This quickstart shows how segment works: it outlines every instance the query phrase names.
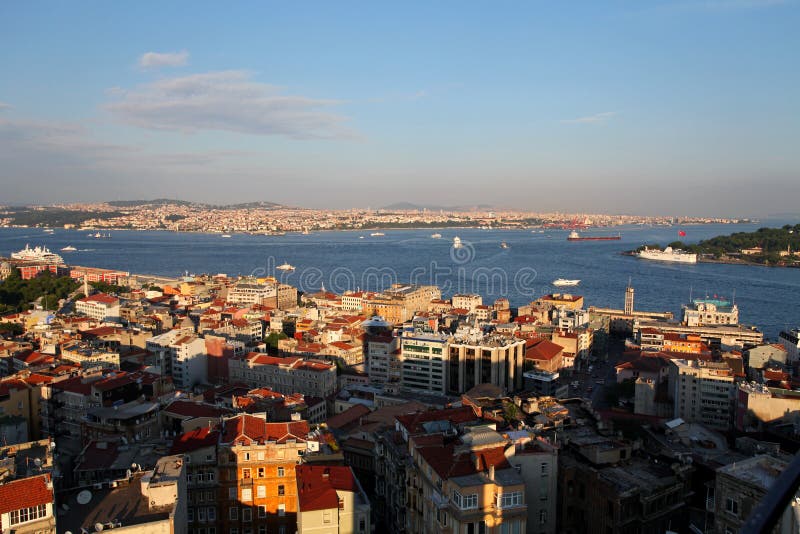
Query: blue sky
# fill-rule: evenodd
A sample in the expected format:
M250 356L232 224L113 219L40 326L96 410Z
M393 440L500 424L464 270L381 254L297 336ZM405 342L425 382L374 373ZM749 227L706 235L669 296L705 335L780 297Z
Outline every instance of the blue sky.
M317 207L377 207L400 201L445 205L488 205L535 210L762 216L777 213L797 213L800 178L800 5L792 0L594 1L578 2L255 2L221 3L173 2L0 3L0 203L168 197L217 202L263 200Z

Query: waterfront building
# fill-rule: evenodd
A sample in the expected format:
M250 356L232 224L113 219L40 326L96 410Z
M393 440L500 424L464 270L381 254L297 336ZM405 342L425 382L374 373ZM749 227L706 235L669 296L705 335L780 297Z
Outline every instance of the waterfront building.
M297 508L297 534L367 534L371 533L370 510L370 502L368 497L350 466L300 465L295 469L298 501Z
M800 328L792 328L794 329L781 331L779 335L779 342L787 350L787 362L792 363L797 362L800 358Z
M308 360L298 357L276 357L254 352L240 357L234 357L228 361L229 371L231 381L245 384L253 388L266 386L282 394L300 393L307 396L320 397L327 397L337 390L336 367L333 363L317 360Z
M120 302L118 298L113 296L102 293L98 293L93 295L84 297L76 301L75 306L76 313L87 316L102 322L120 322Z
M686 326L721 325L737 325L739 321L739 317L738 308L736 304L724 299L718 298L694 299L691 304L684 306L683 322Z
M727 430L731 427L735 386L735 374L726 363L697 360L669 360L669 391L674 402L673 417L682 419L687 422L698 422L715 429Z

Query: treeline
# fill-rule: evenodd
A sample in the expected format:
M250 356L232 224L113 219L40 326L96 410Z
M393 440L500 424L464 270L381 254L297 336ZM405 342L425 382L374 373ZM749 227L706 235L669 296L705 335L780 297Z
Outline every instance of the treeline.
M101 218L105 219L118 217L125 214L117 211L109 212L99 212L99 213L76 210L70 210L58 208L33 209L27 208L18 208L6 210L6 216L12 219L12 224L28 226L42 226L51 227L62 226L66 224L80 225L86 221L97 218Z
M41 298L41 305L47 309L53 310L57 308L59 300L65 298L78 287L79 283L67 276L54 276L48 270L36 277L25 281L21 278L18 270L14 269L9 277L0 283L0 314L23 311L31 308L32 303Z

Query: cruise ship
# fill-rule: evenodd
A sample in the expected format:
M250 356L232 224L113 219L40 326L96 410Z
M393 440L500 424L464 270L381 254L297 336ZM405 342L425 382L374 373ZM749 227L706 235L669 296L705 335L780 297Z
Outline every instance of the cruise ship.
M684 251L680 249L674 249L671 247L666 247L664 250L645 248L638 253L637 257L644 259L667 262L688 263L697 263L697 254Z
M14 259L26 261L41 262L61 264L64 263L63 258L59 255L50 251L47 247L42 246L42 247L37 246L31 249L27 243L25 248L20 251L11 254L11 258Z

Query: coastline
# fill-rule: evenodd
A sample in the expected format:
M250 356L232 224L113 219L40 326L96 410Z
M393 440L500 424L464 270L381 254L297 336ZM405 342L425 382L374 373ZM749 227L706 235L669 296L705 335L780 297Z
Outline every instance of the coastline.
M750 266L770 268L800 268L800 263L792 264L768 264L732 258L711 258L698 255L697 263L717 264ZM620 252L620 255L634 257L636 257L636 252L632 250ZM661 262L664 263L675 263L673 262ZM653 262L658 260L649 260Z

